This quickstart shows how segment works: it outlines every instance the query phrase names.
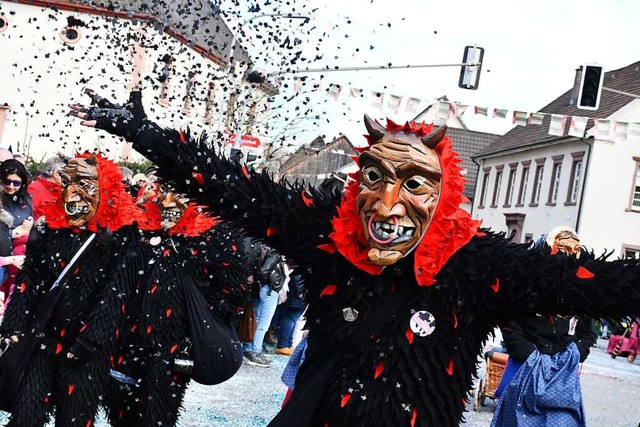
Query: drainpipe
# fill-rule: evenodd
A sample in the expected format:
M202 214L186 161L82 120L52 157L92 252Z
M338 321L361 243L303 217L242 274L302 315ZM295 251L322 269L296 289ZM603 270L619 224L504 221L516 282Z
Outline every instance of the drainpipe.
M580 202L578 205L578 209L576 221L576 233L581 234L579 229L582 210L583 204L583 200L587 181L587 177L589 169L590 160L591 160L592 145L585 140L585 138L580 138L581 142L587 145L588 149L588 155L586 163L584 170L583 184L581 190L580 198Z
M477 191L478 178L480 175L481 168L479 162L478 164L472 156L471 158L472 162L478 167L476 181L476 185L474 189L474 198L473 202L471 206L471 210L470 214L473 218L474 208L476 202L475 198ZM484 158L483 160L483 165L484 163Z

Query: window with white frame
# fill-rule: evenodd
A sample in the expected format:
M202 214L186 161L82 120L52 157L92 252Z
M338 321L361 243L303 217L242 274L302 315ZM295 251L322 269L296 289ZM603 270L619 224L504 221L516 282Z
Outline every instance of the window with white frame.
M549 194L547 204L550 205L556 205L558 196L562 167L562 162L563 156L554 156L553 159L554 163L553 164L551 179L549 190Z
M507 193L505 199L505 203L504 207L510 207L513 203L513 198L515 186L516 174L517 163L513 163L509 165L510 169L509 174L507 186Z
M631 259L640 259L640 247L636 246L628 245L623 244L622 249L622 253L624 258Z
M540 196L542 188L542 184L544 173L544 159L536 159L536 167L534 183L532 196L531 203L532 206L536 206L539 204Z
M208 88L207 96L205 102L205 106L204 123L211 124L214 114L216 111L216 97L217 87L216 83L212 80L213 81L209 81Z
M478 207L481 208L485 206L488 184L490 176L490 168L485 168L483 171L483 176L480 197Z
M517 204L516 206L523 206L525 202L527 192L529 176L530 168L530 161L525 161L527 162L522 162L523 166L520 182L520 186Z
M501 189L501 185L503 172L503 166L498 166L500 167L496 167L497 171L496 176L494 187L494 192L493 194L491 207L497 207L497 206L499 195Z
M583 174L583 160L584 152L579 153L572 153L573 160L572 163L570 179L567 196L566 204L576 204L579 194L581 178Z
M640 157L634 157L635 162L636 162L635 166L635 170L631 202L630 210L635 211L640 211Z

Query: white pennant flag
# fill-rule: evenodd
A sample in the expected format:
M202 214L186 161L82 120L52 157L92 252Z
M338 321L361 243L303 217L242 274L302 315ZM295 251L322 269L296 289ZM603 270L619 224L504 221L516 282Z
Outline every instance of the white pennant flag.
M326 90L328 98L329 97L334 100L337 100L340 94L341 90L341 86L337 84L331 83L330 83L328 88Z
M594 119L595 125L596 139L602 139L606 140L610 139L611 129L612 129L612 125L611 121L607 119L602 119L596 118Z
M494 108L492 117L497 118L506 118L508 111L509 110L505 109Z
M632 122L628 124L628 130L627 137L629 140L633 140L637 141L640 140L640 123L639 123Z
M469 106L467 105L456 103L454 105L454 116L457 117L463 115Z
M535 112L534 111L529 118L529 125L542 125L545 115L545 113Z
M299 93L302 89L303 83L302 79L300 77L294 76L293 81L293 88L295 93Z
M397 114L402 100L401 96L391 94L387 94L385 98L386 98L386 107L390 110Z
M436 117L434 123L441 124L446 123L450 116L451 108L451 103L446 101L438 101L436 109Z
M551 118L550 125L548 133L551 135L559 136L563 136L567 118L567 116L561 115L551 114Z
M616 141L625 142L627 139L627 137L629 129L629 123L627 122L615 122L614 127L614 131L615 139Z
M529 112L517 111L513 110L513 124L520 126L525 126L527 125L529 120L530 114Z
M418 113L422 100L418 98L408 97L406 100L405 108L405 112L413 115Z
M474 112L477 116L478 115L488 116L488 107L484 107L474 106Z
M353 97L359 98L363 97L363 89L355 88L356 87L351 87L350 92L350 96Z
M575 116L572 117L569 130L568 135L583 138L587 126L588 118L584 117Z
M384 96L385 95L381 92L373 91L371 93L370 99L370 103L371 107L376 108L381 110L383 106Z

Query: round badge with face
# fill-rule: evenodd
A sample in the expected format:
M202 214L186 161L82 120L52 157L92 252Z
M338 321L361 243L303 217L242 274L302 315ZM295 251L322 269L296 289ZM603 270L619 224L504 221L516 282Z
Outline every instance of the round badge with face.
M100 186L97 168L97 163L95 155L85 158L77 158L69 160L60 174L62 179L63 185L62 197L64 205L64 209L69 218L69 225L79 227L84 226L92 220L96 214L99 205L100 197Z
M414 313L410 320L410 328L413 333L421 337L427 336L431 334L435 331L435 325L436 323L435 318L430 312L422 310Z
M378 141L358 158L361 171L360 191L356 199L356 204L365 236L371 248L367 256L373 264L384 266L392 264L412 251L420 242L433 216L439 199L442 174L442 169L434 146L444 138L446 128L440 128L425 137L421 137L406 131L389 131L375 122L365 120L370 135Z

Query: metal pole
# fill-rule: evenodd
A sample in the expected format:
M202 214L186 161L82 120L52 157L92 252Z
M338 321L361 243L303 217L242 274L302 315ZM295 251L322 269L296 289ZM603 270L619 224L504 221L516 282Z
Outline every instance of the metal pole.
M289 74L300 74L304 73L327 72L352 71L375 71L382 70L424 68L447 67L472 66L480 66L482 63L455 63L451 64L433 64L415 65L393 66L388 65L376 66L347 67L304 69L279 71L272 75Z

